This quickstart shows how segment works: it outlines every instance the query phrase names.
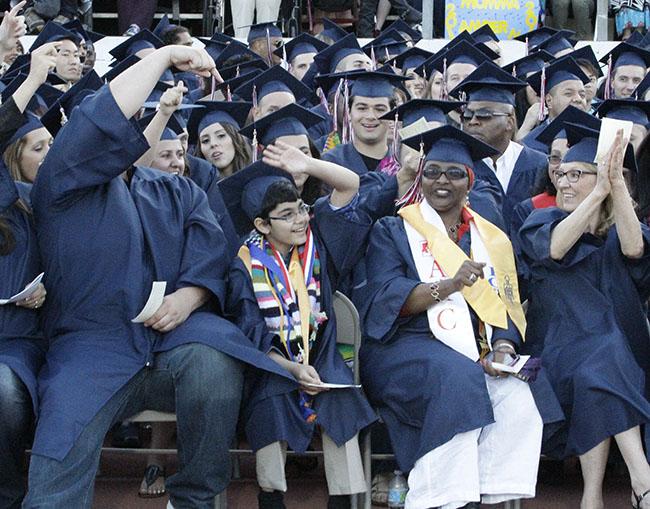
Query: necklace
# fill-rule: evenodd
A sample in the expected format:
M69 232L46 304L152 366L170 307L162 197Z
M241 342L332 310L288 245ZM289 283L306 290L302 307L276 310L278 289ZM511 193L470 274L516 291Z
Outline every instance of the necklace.
M455 236L457 233L462 223L461 222L457 222L457 223L451 226L447 227L447 230L450 236Z

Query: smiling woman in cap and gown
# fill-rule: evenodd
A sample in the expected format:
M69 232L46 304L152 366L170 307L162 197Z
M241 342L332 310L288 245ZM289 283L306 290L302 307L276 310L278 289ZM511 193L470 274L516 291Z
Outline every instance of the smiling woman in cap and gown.
M325 389L317 387L322 383L353 384L353 375L338 352L333 297L339 283L363 255L371 220L357 205L358 177L350 171L331 163L317 160L281 141L265 148L264 159L219 183L239 233L252 232L242 247L229 275L229 310L239 326L262 352L292 374L301 386L297 389L278 376L263 374L255 381L244 411L246 435L256 455L260 508L283 508L283 494L287 488L284 469L287 448L304 453L312 439L317 425L321 427L330 509L350 507L349 495L365 491L365 485L357 437L360 430L375 420L375 415L359 388ZM332 195L316 201L312 218L294 183L294 178L304 179L304 174L320 179L333 189Z
M558 437L556 454L562 456L579 455L585 482L581 507L603 507L602 485L611 437L615 439L630 473L634 507L650 508L650 467L644 457L639 427L650 423L650 404L647 399L650 367L650 339L646 325L645 305L650 287L650 259L648 252L649 231L638 222L623 176L623 140L619 132L610 150L599 165L594 164L599 132L568 123L565 127L570 147L555 175L558 206L533 211L520 230L518 242L531 272L530 293L537 307L529 310L529 334L535 335L534 341L543 341L542 361L566 416L566 423Z
M375 223L367 252L368 298L362 310L364 341L361 351L362 381L367 392L387 426L400 468L410 472L406 506L414 509L435 507L458 508L470 502L497 503L508 500L534 497L542 435L542 420L528 383L496 371L491 360L506 361L520 346L526 322L519 300L514 254L506 235L464 204L473 179L472 161L494 154L494 149L451 126L444 126L405 140L408 145L423 152L417 180L411 188L398 217L386 217ZM550 399L548 422L562 418Z

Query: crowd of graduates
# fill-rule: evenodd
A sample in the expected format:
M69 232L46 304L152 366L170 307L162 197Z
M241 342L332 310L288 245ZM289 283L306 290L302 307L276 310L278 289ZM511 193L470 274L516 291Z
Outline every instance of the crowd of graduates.
M24 298L0 306L0 508L90 508L103 440L113 425L145 409L177 413L178 472L167 477L163 464L152 458L140 491L143 496L169 495L169 508L208 508L230 481L229 448L239 428L255 453L260 509L284 508L286 452L306 452L317 433L322 442L330 509L350 507L350 496L366 490L358 434L380 420L399 468L408 474L408 509L472 507L534 497L541 453L556 458L579 457L584 482L581 509L603 509L603 481L611 440L615 440L629 472L632 507L649 508L650 340L647 313L650 283L648 151L650 39L636 34L598 60L589 44L577 48L571 32L544 27L520 36L527 55L502 67L500 42L488 25L456 37L434 54L419 47L420 33L398 20L363 47L354 35L325 20L323 33L286 40L273 22L251 26L246 43L219 33L195 41L186 29L162 21L153 31L144 30L113 47L111 69L101 77L93 70L94 44L101 37L77 23L47 23L24 56L15 51L25 28L20 3L1 21L0 46L5 63L0 81L0 297L10 298L43 273ZM359 358L362 386L358 387L337 343L335 292L348 296L359 310L363 339ZM628 129L614 129L599 143L604 118L627 121ZM173 433L157 424L151 445L164 447ZM28 446L31 450L28 476L22 466Z

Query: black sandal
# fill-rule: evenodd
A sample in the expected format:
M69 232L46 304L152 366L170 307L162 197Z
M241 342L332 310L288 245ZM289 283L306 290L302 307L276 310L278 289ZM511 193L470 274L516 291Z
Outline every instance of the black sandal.
M636 502L632 504L633 509L640 509L640 507L641 503L646 496L650 495L650 489L649 489L640 495L636 495L636 493L632 492L632 494Z
M155 483L157 479L161 477L164 479L166 474L164 468L154 464L151 464L146 467L143 480L146 484L147 490ZM166 493L166 489L163 485L162 491L154 493L145 492L139 491L137 495L141 498L158 498L164 496Z

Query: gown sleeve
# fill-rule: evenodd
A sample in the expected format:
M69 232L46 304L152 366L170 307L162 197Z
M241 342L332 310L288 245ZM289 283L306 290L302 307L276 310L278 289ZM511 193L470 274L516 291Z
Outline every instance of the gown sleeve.
M583 235L560 261L552 259L550 253L551 236L554 228L569 214L555 207L535 210L530 214L517 234L517 239L516 243L521 251L524 261L530 269L533 277L543 275L546 269L567 269L577 264L599 249L602 243L595 237L587 234Z
M650 228L643 224L641 224L644 248L643 254L640 258L634 259L625 257L622 253L620 254L628 268L629 273L643 301L650 299ZM617 234L616 239L620 253L620 242Z
M327 270L335 292L338 283L349 274L365 253L368 235L373 223L368 215L359 205L359 200L356 196L351 203L339 209L333 209L327 196L318 200L314 207L314 217L311 224L315 227L315 232L327 252L328 265Z
M269 332L256 299L249 273L240 258L236 256L231 263L228 280L228 285L226 317L236 325L245 334L258 350L268 354L271 349L275 335Z
M219 311L223 312L226 301L226 280L228 268L231 258L225 237L210 208L205 193L192 182L186 179L179 179L179 183L188 188L184 194L186 198L184 205L184 236L185 240L176 288L193 286L207 288L216 298L219 305Z
M391 217L383 219L376 223L370 236L367 259L368 286L364 294L368 296L362 309L363 323L365 335L370 340L381 342L387 342L392 338L402 322L412 317L400 317L400 313L410 293L421 281L407 277L407 264L395 243L395 238L390 234L389 224L399 220Z
M86 98L72 113L69 120L61 130L39 170L32 194L35 210L50 205L65 207L67 201L73 199L76 194L86 189L106 183L123 173L127 169L150 147L137 124L126 118L119 108L107 84L96 93Z
M369 214L374 222L383 217L395 215L395 203L398 192L398 185L396 176L391 176L378 172L368 172L360 175L360 187L359 191L361 207Z

